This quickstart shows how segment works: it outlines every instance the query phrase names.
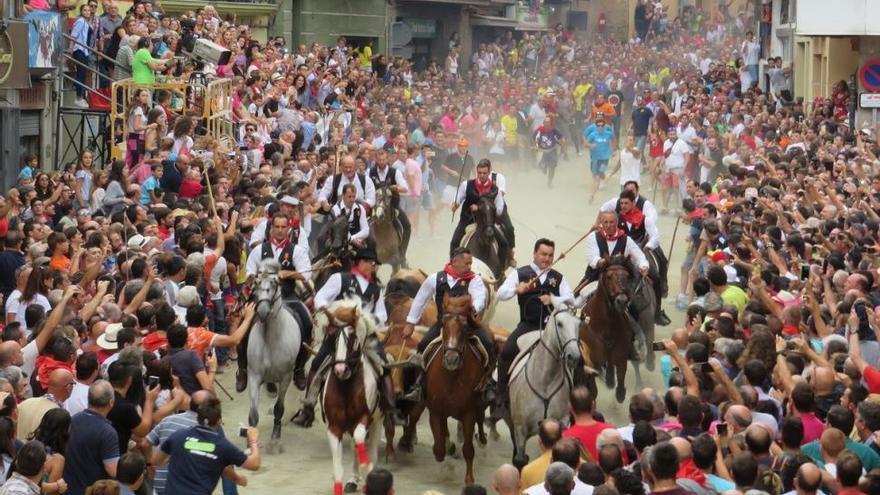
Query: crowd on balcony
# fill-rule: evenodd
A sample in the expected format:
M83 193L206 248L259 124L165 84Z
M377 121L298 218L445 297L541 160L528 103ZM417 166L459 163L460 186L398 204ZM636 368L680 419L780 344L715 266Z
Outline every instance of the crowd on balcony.
M694 8L679 16L638 0L638 36L626 41L586 36L561 26L544 33L509 33L474 47L465 64L460 39L452 37L447 54L417 72L410 61L380 54L376 46L348 43L287 45L281 37L257 42L249 28L219 14L212 5L178 16L161 15L150 2L137 2L123 15L111 0L73 5L31 0L27 8L70 10L78 105L87 107L90 89L130 77L138 87L125 105L125 159L99 165L91 149L58 168L41 156L26 159L17 185L0 198L0 292L4 308L0 336L0 494L211 493L222 476L227 495L248 479L230 466L253 470L261 466L258 432L247 430L247 453L225 437L215 379L236 357L236 346L254 316L253 307L234 304L247 277L246 259L284 216L305 249L316 255L315 233L332 212L373 205L357 175L387 164L406 181L401 204L415 238L433 232L436 214L453 202L447 190L473 175L467 157L486 158L512 181L531 181L537 198L549 193L557 166L578 166L593 173L593 190L571 199L586 205L618 166L621 186L661 193L659 215L678 215L688 237L677 253L682 276L673 301L682 310L661 361L664 388L641 390L628 400L629 421L612 425L585 388L570 394L571 424L541 423L540 455L520 472L506 464L482 484L502 494L805 494L880 494L880 161L875 129L854 127L845 83L827 101L803 102L791 97L790 66L769 67L769 84L759 78L750 12L710 15ZM189 78L197 70L231 81L232 143L206 136L203 121L175 93L150 87L157 81ZM186 55L196 38L207 38L233 52L228 65L197 67ZM393 493L394 475L378 468L366 480L365 494ZM330 199L338 168L356 198ZM186 445L193 436L215 455L197 456ZM104 76L95 81L83 66L95 68ZM468 486L462 493L487 493L484 487Z

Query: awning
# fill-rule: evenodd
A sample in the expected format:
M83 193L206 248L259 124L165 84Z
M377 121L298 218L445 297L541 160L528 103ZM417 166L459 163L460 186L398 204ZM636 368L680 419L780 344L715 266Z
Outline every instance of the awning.
M512 19L505 17L481 15L471 15L471 26L483 26L509 28L519 31L549 31L551 28L544 26L538 26L531 24L521 23L516 19Z

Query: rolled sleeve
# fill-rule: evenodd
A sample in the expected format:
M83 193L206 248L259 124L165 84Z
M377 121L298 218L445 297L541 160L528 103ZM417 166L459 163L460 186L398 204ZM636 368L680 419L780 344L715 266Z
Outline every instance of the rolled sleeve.
M435 294L437 279L436 274L431 274L422 284L412 303L409 313L407 316L407 323L416 324L420 321L422 314L427 303Z

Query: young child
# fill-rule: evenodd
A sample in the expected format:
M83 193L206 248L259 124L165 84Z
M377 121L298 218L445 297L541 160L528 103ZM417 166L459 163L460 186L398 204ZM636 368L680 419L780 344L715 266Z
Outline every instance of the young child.
M143 182L141 189L141 198L140 203L144 206L148 206L152 204L160 203L162 198L163 194L160 190L160 180L165 169L161 163L153 163L151 166L152 175Z
M37 170L39 170L39 161L36 155L27 155L24 160L21 171L18 176L18 181L19 185L32 185Z

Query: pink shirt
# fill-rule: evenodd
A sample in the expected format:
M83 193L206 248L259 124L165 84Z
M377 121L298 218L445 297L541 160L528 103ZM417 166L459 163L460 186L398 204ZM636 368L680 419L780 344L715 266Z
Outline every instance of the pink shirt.
M819 440L824 430L824 426L821 420L813 413L801 413L800 418L803 424L804 434L801 446L815 440Z
M423 186L422 181L422 175L421 168L417 161L413 159L407 159L405 163L405 168L404 173L408 186L408 195L414 197L420 197L421 195Z
M47 0L31 0L27 3L29 7L34 10L49 10L49 5Z
M131 177L139 184L143 184L146 179L152 176L151 163L143 162L132 170Z

